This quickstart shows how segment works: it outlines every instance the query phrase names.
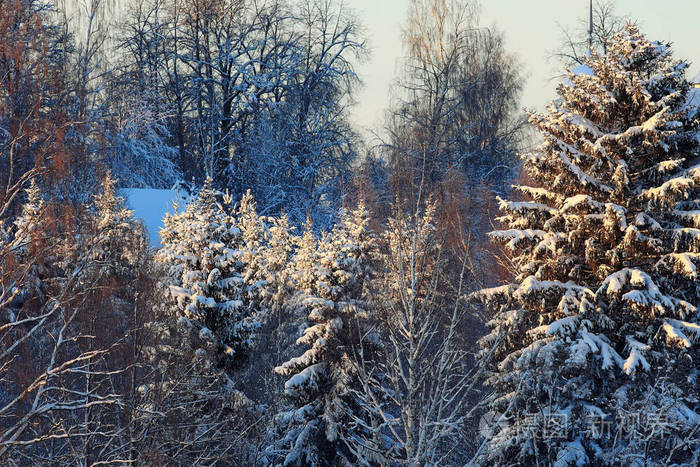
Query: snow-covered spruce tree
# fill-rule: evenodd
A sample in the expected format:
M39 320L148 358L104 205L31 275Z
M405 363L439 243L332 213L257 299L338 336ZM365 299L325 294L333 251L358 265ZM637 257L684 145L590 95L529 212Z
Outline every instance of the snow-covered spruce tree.
M258 304L258 312L263 315L262 304L266 286L266 258L263 253L265 249L265 242L267 235L267 227L264 221L256 212L257 204L249 189L242 197L235 210L236 224L241 233L240 260L244 266L242 278L246 287L246 297L249 302Z
M138 379L135 417L130 438L135 450L135 463L142 465L164 465L176 460L175 465L253 465L245 457L249 450L247 434L255 424L258 414L252 410L253 404L241 391L235 389L231 378L205 353L193 348L189 335L182 333L176 321L172 319L172 308L155 302L153 320L146 323L140 334L144 344L140 349L140 366L143 370L142 377ZM163 294L157 290L154 294L157 300ZM155 275L159 275L159 270L152 270Z
M94 239L94 244L90 259L97 265L103 267L99 274L103 277L124 278L133 276L133 270L143 258L146 247L143 229L133 217L133 212L127 209L124 204L124 199L117 195L115 187L116 181L108 172L102 182L102 190L94 196L93 202L94 210L89 220L93 231Z
M292 277L294 269L293 259L294 247L294 227L290 225L288 216L284 214L279 217L266 217L268 228L266 247L263 252L265 259L265 292L262 301L269 311L277 313L283 308L293 293Z
M45 206L35 179L32 179L26 190L26 201L23 205L20 214L14 222L16 229L14 237L8 244L7 253L12 255L12 261L2 261L3 266L2 271L4 278L5 274L5 266L13 266L24 265L16 270L16 277L11 278L14 283L11 294L3 294L3 298L7 295L5 303L15 305L23 302L25 297L32 296L41 296L41 277L45 275L47 268L43 261L35 261L37 255L43 257L50 263L45 252L40 252L41 248L45 246L44 238L47 234L42 230L46 227L42 221L45 217ZM12 314L11 306L7 310Z
M267 217L265 221L267 226L267 238L264 247L261 252L264 263L264 269L261 276L265 286L260 290L262 305L266 311L265 330L270 341L267 347L272 352L268 355L274 359L270 363L274 366L291 357L296 351L294 343L298 329L298 320L292 318L292 312L295 308L292 304L292 299L296 292L293 278L296 267L295 256L295 246L297 238L287 216L283 215L279 217ZM281 392L276 380L273 384L273 390L277 395ZM315 251L313 233L311 239L312 244L311 251ZM265 369L266 376L276 378Z
M268 451L268 462L277 465L361 465L369 463L361 447L364 427L354 420L353 414L358 412L358 401L350 389L355 380L355 355L362 347L363 324L367 317L365 299L365 283L371 278L374 238L367 229L368 212L361 204L357 209L345 214L340 223L320 240L315 255L310 255L305 247L300 250L305 256L316 257L317 263L311 263L313 281L310 285L311 294L301 293L300 302L307 312L307 326L296 344L307 347L303 354L284 363L274 370L279 374L289 378L285 384L285 394L291 406L276 416L273 436L279 440ZM312 245L307 232L305 244ZM304 281L308 280L309 274L303 274Z
M592 56L581 73L569 73L569 81L558 87L559 98L550 105L546 114L530 114L530 120L545 140L534 153L523 156L525 167L534 184L515 187L531 201L499 201L506 229L490 234L510 251L516 274L513 283L477 294L495 313L491 333L482 340L484 356L493 358L492 372L487 381L494 394L486 400L494 425L474 459L481 465L697 465L700 460L700 407L698 403L700 345L698 269L700 263L700 168L698 154L698 110L685 106L689 85L684 76L687 63L673 59L669 45L648 40L631 23L613 38L605 56Z
M273 370L282 362L286 361L299 353L296 343L297 337L304 328L308 310L303 303L303 298L312 293L315 282L318 255L316 238L310 224L302 235L296 235L287 217L284 215L280 217L266 217L268 237L262 252L265 267L263 272L264 286L261 290L262 305L266 310L266 318L260 331L260 347L266 351L256 353L254 365L261 368L267 393L265 397L271 404L271 412L276 413L287 406L284 394L284 388L279 383L279 378Z
M314 284L316 283L316 275L319 251L313 229L313 222L308 215L304 227L304 231L301 236L294 237L294 242L296 247L296 251L294 255L294 271L292 272L294 287L303 295L308 295L313 293Z
M252 345L255 331L259 326L256 305L249 300L244 279L245 271L241 249L243 243L241 231L235 224L234 218L225 211L209 178L196 199L188 204L184 211L166 216L161 234L163 247L158 253L157 259L169 265L170 291L175 300L180 322L184 328L196 332L195 341L203 350L207 348L215 350L216 358L220 365L229 368L237 358L245 355ZM224 204L230 204L230 199L223 197Z

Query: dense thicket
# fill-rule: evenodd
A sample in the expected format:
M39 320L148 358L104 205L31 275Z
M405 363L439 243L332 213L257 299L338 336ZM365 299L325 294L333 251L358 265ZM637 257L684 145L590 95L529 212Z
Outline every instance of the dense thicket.
M51 461L57 464L70 464L80 460L86 463L120 458L129 438L123 429L124 422L132 416L131 407L125 401L134 389L129 382L133 372L134 342L129 332L138 325L139 290L128 284L143 286L143 268L147 261L144 237L139 226L115 196L113 182L108 176L92 203L73 217L57 217L61 207L55 202L43 201L44 194L33 183L28 190L28 200L16 221L14 238L2 246L3 287L2 366L3 395L0 410L4 435L0 448L0 458L19 464Z
M345 4L336 1L148 0L130 2L124 22L107 18L111 3L89 0L76 16L32 0L0 2L0 152L1 200L0 277L0 460L7 465L84 465L130 463L149 465L386 464L465 461L469 448L451 449L445 446L465 432L460 425L468 416L463 308L464 265L455 250L443 248L451 225L454 243L464 237L462 211L449 219L447 203L424 202L428 192L437 191L455 159L426 166L372 162L366 179L355 166L361 142L345 118L359 79L353 70L365 51L360 25ZM449 105L461 121L441 121L456 138L461 125L475 130L458 143L500 159L504 145L482 146L484 119L506 124L517 92L498 38L472 41L471 51L490 50L449 80ZM164 219L161 250L148 249L142 227L120 199L119 187L166 188L184 181L195 195ZM409 110L393 120L393 129L407 126L405 150L426 134L424 122L413 125ZM413 181L440 173L425 189L393 190L409 166ZM464 79L473 80L488 69L495 77L467 97L455 86ZM497 95L502 109L487 118ZM414 105L424 96L410 93Z

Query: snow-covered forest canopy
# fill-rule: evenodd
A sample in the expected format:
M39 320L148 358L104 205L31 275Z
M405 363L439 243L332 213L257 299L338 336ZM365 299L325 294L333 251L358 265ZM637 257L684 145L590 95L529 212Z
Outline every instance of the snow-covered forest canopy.
M478 3L471 0L410 0L402 33L404 43L380 144L371 144L350 118L363 77L356 71L369 52L366 31L351 2L339 0L0 0L0 465L351 466L535 465L539 466L700 465L700 99L687 74L689 66L663 38L652 38L599 1L594 19L595 42L581 53L578 35L559 46L564 76L545 112L521 112L522 67L497 28L480 24Z

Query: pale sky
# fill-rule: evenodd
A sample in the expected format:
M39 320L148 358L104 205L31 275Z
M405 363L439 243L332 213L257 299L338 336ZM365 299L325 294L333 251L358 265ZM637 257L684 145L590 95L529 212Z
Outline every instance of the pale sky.
M523 67L525 83L521 106L541 110L554 96L555 83L549 79L557 70L554 62L548 58L551 50L561 43L559 24L573 28L577 23L577 18L587 16L588 0L482 0L481 25L494 25L505 34L506 49L517 55ZM371 56L367 62L358 67L357 71L364 84L358 96L358 103L352 112L355 123L365 131L380 130L383 113L387 107L398 60L402 53L400 33L409 0L345 0L357 13L365 27ZM700 69L700 0L616 0L616 13L628 14L638 22L649 39L673 42L674 56L690 61L689 77L693 77Z

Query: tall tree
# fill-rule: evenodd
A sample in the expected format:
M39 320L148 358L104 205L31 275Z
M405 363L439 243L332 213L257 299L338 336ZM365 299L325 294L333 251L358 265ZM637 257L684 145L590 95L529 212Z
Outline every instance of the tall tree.
M483 339L485 357L491 357L492 371L487 381L494 393L486 401L494 424L475 460L482 465L519 464L595 465L696 464L700 458L697 360L700 335L697 271L700 249L697 210L700 205L700 164L697 136L700 123L698 109L686 105L689 84L684 75L688 63L673 58L670 44L649 40L631 23L608 44L607 54L584 60L591 73L569 74L569 82L558 86L559 99L550 105L546 114L530 114L530 120L545 140L535 152L523 156L526 169L537 185L516 187L531 201L500 201L505 229L491 233L510 250L516 275L513 283L478 294L496 313L490 334Z
M356 136L346 120L346 110L358 82L353 67L364 51L359 22L342 1L328 0L289 1L213 0L204 2L188 0L136 0L134 15L125 22L127 36L120 46L126 70L121 74L129 89L147 87L135 95L148 104L139 120L129 119L126 136L143 133L138 145L122 146L119 156L138 156L142 147L153 148L159 138L178 150L177 165L186 179L211 177L218 188L228 188L236 199L249 189L258 200L261 214L278 214L283 208L293 221L302 222L308 210L327 225L340 204L342 184L356 155Z
M234 368L252 346L255 331L259 325L257 303L249 297L241 248L243 244L241 232L232 216L224 210L211 179L207 179L197 198L188 204L185 210L165 217L162 238L163 247L158 253L157 259L169 267L169 289L178 318L185 328L191 330L202 351L211 351L215 360L224 368ZM230 204L230 198L223 200Z
M367 228L368 212L361 206L344 216L341 222L319 242L311 292L300 297L300 304L307 310L307 325L297 343L307 348L303 354L284 363L275 369L277 373L288 378L285 384L285 393L291 406L276 416L273 434L275 441L268 451L268 463L288 465L354 465L367 463L366 453L357 449L357 440L366 428L352 417L359 414L358 402L352 390L357 373L353 364L357 353L362 351L363 323L367 318L365 299L365 284L371 277L372 252L375 244Z
M52 176L41 179L44 184L50 182L52 186L61 185L64 179L70 178L72 154L69 149L66 139L71 128L68 104L67 63L70 45L60 28L52 26L48 16L49 8L43 1L29 0L13 1L5 0L0 5L0 218L16 215L19 201L30 180L40 174L50 170Z
M254 409L252 402L231 383L239 380L228 375L225 369L217 368L215 359L194 342L186 324L173 319L170 303L161 299L168 292L158 288L166 285L162 283L153 290L152 299L143 304L148 306L147 319L140 333L141 345L138 349L138 368L134 404L134 416L129 426L130 460L134 463L148 465L197 465L201 464L250 465L254 463L250 458L256 425L261 417L260 411ZM163 267L154 267L150 269L156 281L165 272Z
M196 162L193 152L193 142L189 136L191 132L191 120L188 114L189 104L186 94L185 69L178 57L183 46L180 37L186 2L165 0L134 0L119 25L121 40L116 44L115 55L118 59L119 66L115 77L114 92L117 96L117 110L122 109L123 91L132 94L139 99L149 113L150 120L158 125L162 124L167 131L162 131L156 125L156 136L165 139L168 146L176 151L176 155L171 155L178 173L189 181L196 173Z
M468 373L466 353L460 345L458 329L463 322L464 303L460 301L464 280L463 270L456 283L450 283L452 276L447 274L445 249L435 222L435 203L430 201L408 213L397 207L384 230L380 273L372 287L376 339L381 343L379 354L374 360L358 359L357 365L363 387L358 393L364 413L374 430L374 436L363 440L382 461L391 465L452 465L460 462L461 449L447 441L456 439L467 415Z
M515 116L522 84L517 62L504 49L501 34L492 29L478 27L478 8L475 2L464 0L414 0L409 4L408 18L403 34L406 53L403 72L398 81L400 93L389 120L389 155L398 186L415 190L422 186L429 190L447 182L455 176L466 173L471 181L483 179L491 169L512 160L518 139L519 121Z

